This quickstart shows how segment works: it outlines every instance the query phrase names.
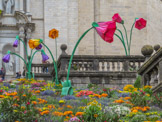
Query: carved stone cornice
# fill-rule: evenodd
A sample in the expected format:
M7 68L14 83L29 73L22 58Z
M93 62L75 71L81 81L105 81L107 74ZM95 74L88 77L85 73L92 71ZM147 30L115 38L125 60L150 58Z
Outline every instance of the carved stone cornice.
M2 24L0 21L0 29L5 30L17 30L17 26L15 25L13 25L9 24L11 25L7 24Z
M26 23L30 23L30 22L26 14L22 12L18 11L15 11L15 16L17 20L21 23L23 22Z
M28 30L28 27L31 31L32 33L35 29L35 23L26 23L26 27Z

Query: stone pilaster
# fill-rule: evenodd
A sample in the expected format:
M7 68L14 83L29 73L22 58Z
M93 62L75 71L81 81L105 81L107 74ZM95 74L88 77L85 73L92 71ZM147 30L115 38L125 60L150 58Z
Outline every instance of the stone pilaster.
M19 11L19 7L20 9L19 5L19 1L23 1L21 0L15 0L15 11Z
M19 34L20 40L21 38L24 42L25 32L25 24L22 24L18 26L19 28ZM19 50L20 54L19 52L20 56L22 56L24 59L24 46L22 42L20 42L20 52ZM20 62L20 71L23 71L24 63L21 59Z
M20 0L20 11L24 13L23 4L24 4L23 1L24 0Z

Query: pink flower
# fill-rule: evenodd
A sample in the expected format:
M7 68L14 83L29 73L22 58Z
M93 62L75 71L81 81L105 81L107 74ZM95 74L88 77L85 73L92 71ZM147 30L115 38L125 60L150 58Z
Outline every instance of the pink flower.
M114 16L112 18L113 21L120 23L122 23L122 20L119 14L118 13L114 14Z
M28 101L26 105L30 105L30 101L29 103Z
M136 19L135 25L135 29L136 28L140 30L146 27L146 25L147 21L142 18L138 18L140 19Z
M25 110L24 113L25 114L28 112Z
M116 28L116 22L112 21L107 21L109 22L100 22L98 23L99 27L95 27L97 32L104 41L111 43L113 42L113 38Z

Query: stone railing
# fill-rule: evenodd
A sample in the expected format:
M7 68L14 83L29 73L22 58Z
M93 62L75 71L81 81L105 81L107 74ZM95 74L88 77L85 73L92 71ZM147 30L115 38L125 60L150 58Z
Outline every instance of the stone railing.
M50 79L52 78L52 75L51 75L53 68L53 64L32 64L32 71L34 74L35 78Z
M113 56L95 55L75 55L72 62L72 65L70 73L70 78L69 78L71 81L73 86L79 87L86 86L90 83L94 83L103 86L108 87L112 87L117 86L122 87L126 84L133 84L135 80L137 75L137 71L145 61L145 57L143 56ZM59 58L57 62L58 70L58 76L59 80L63 81L66 80L67 73L70 57L70 55L67 55L65 51L67 48L66 44L61 46L62 53ZM55 76L55 73L53 69L52 75Z
M151 56L151 52L149 55L152 57L148 58L148 59L142 66L138 71L138 72L142 77L142 85L151 85L152 87L153 92L158 92L162 91L162 47L161 49L159 45L155 45L157 46L154 46L154 48L156 52L156 53ZM149 51L152 52L154 51ZM150 48L149 50L151 50Z

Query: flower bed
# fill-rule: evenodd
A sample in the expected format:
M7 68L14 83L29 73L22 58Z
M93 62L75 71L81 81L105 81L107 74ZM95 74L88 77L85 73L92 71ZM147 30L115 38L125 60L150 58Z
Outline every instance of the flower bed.
M158 122L162 121L161 102L162 104L162 93L153 94L150 86L146 86L143 88L136 88L132 85L126 85L123 89L111 88L100 88L95 85L89 85L88 88L80 89L74 89L74 95L62 96L60 95L62 86L60 84L56 87L59 89L54 89L54 84L49 81L37 81L35 80L29 81L25 79L19 79L19 80L1 83L0 90L0 120L3 122L7 121L24 122L24 121L37 122L41 121L42 122L49 121L56 122L54 121L63 122L77 122L81 121L88 122L86 121L97 122L143 122L141 121L150 122Z

